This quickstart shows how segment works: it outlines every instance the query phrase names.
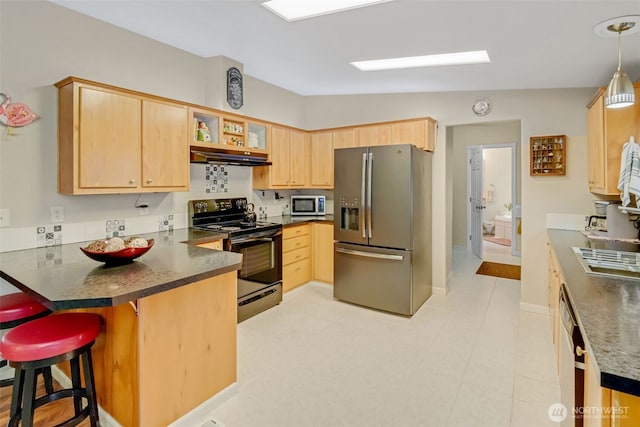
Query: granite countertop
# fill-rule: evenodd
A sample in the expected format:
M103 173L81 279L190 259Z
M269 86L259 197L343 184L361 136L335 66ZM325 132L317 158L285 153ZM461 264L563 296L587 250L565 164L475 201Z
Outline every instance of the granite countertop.
M316 216L300 216L284 215L282 216L267 217L266 221L281 224L285 227L291 225L296 225L301 223L310 222L308 223L315 222L328 223L333 224L334 220L334 215Z
M140 234L145 239L154 239L154 246L145 254L128 264L110 267L89 258L78 249L91 242L86 242L0 253L0 276L22 291L27 293L52 310L112 306L121 304L238 269L242 259L242 254L207 249L194 246L224 238L222 234L184 228L163 232Z
M572 247L585 247L640 252L640 245L615 241L591 240L578 231L548 230L549 239L556 255L565 280L569 298L582 334L601 373L601 386L638 396L640 396L640 282L632 279L617 279L587 274L573 252Z

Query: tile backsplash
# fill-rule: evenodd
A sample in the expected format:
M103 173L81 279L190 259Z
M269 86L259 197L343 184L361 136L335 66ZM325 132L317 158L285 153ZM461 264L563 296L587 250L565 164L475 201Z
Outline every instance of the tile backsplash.
M0 252L4 252L41 247L52 247L64 244L102 239L118 236L128 236L152 232L172 230L174 228L188 228L188 214L171 214L142 216L76 223L66 222L62 224L51 224L28 227L18 227L0 228Z

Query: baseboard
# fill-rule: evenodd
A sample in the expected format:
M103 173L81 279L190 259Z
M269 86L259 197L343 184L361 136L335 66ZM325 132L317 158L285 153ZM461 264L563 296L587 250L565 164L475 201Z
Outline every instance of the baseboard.
M520 310L544 315L548 315L549 313L549 308L546 306L532 304L521 302L520 305Z
M438 295L442 295L446 296L447 294L447 288L439 287L432 287L432 294Z
M71 388L72 386L71 380L64 372L54 365L51 369L52 373L52 377L64 388ZM101 427L122 427L110 414L105 411L98 405L98 409Z
M167 426L170 427L184 427L207 426L223 426L218 420L211 423L211 413L218 407L232 397L237 394L238 383L233 383L180 418Z

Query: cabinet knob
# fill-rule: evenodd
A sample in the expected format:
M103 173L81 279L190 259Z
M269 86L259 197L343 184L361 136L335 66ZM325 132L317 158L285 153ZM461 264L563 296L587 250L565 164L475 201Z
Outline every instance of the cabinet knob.
M129 184L134 184L136 183L135 179L130 179L129 182Z
M585 350L580 347L582 346L576 346L576 355L578 356L582 356L587 354L589 353Z
M153 182L154 181L150 178L149 178L145 181L149 184Z

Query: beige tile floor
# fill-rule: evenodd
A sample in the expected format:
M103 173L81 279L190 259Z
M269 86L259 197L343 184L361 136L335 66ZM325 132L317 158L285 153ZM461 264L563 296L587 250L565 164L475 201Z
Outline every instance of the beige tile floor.
M519 310L520 282L474 274L481 261L465 251L455 250L454 269L448 296L433 295L411 319L384 313L333 300L331 286L312 282L285 295L282 304L240 324L238 331L239 359L237 388L209 415L218 425L227 427L388 426L553 426L546 413L549 405L560 400L548 317Z
M483 260L493 262L517 265L521 265L520 258L512 255L511 256L512 246L505 246L483 240Z

